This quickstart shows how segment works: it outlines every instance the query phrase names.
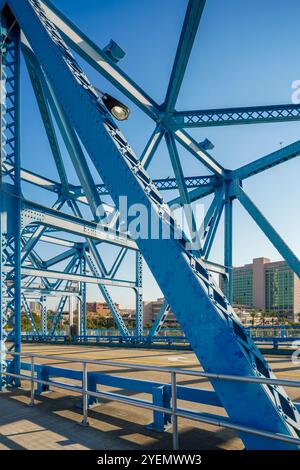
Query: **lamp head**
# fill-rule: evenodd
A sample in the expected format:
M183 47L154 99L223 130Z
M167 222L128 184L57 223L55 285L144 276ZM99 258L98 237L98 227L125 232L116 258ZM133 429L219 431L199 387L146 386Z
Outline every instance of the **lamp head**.
M108 110L117 120L122 121L127 120L129 116L130 112L129 108L125 105L119 101L117 99L106 93L102 95L102 100L105 106Z

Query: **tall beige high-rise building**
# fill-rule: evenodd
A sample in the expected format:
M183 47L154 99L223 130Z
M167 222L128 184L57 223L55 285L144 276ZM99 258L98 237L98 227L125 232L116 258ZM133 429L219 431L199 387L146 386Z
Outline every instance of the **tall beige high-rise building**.
M239 267L233 267L233 304L256 309L264 310L268 312L274 312L287 315L290 320L295 321L299 320L298 315L300 315L300 280L285 261L271 262L270 258L254 258L252 263ZM226 295L225 286L223 277L220 275L220 287Z

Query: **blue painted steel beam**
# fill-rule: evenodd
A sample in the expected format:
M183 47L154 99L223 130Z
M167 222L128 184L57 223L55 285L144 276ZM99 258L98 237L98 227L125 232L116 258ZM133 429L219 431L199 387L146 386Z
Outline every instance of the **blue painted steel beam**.
M143 203L149 210L154 209L154 216L164 227L166 223L164 219L160 219L158 209L164 213L161 196L153 191L152 182L147 175L139 176L137 160L122 134L117 129L105 109L100 106L93 93L88 80L60 39L52 25L45 18L37 0L8 0L56 93L60 98L61 104L81 139L116 204L120 195L128 195L128 204ZM272 372L252 341L245 333L241 324L232 309L199 260L195 260L185 248L184 240L179 241L172 238L165 240L138 239L138 245L172 309L180 322L193 348L205 370L229 374L272 377ZM262 429L294 436L300 432L300 418L295 407L289 402L283 389L255 384L223 382L213 380L213 386L231 419L243 424L258 426ZM257 436L242 434L242 438L247 448L266 449L296 448L295 446L273 441ZM226 344L226 355L224 355L224 344ZM286 413L280 413L283 406ZM143 179L147 179L147 183L143 183Z
M152 341L153 337L157 336L161 328L167 317L170 310L170 307L167 301L164 299L163 303L156 317L150 330L148 334L150 341Z
M126 248L122 248L119 252L115 260L112 265L111 269L109 270L108 275L110 278L114 278L118 270L126 255L128 251Z
M121 279L112 279L104 277L97 276L96 274L91 275L81 276L77 274L70 273L66 271L62 272L57 270L46 270L40 269L33 267L24 267L21 269L22 277L30 276L34 276L37 278L57 279L58 281L50 286L54 289L57 289L64 281L69 280L73 282L83 282L105 286L112 286L126 288L130 288L134 289L136 286L135 282L133 281Z
M240 202L261 229L272 243L277 250L280 254L287 262L293 271L300 277L300 261L272 226L264 216L261 212L243 190L240 186L236 192L236 196Z
M157 149L161 141L164 134L164 132L163 127L162 129L160 125L157 125L152 134L140 158L140 162L146 170L148 168Z
M204 242L205 243L206 238L208 234L210 227L213 223L214 217L219 206L220 209L223 197L223 192L222 188L217 188L213 199L208 209L207 210L203 220L199 229L201 240L202 246Z
M136 297L136 301L135 324L135 334L137 338L141 338L143 335L143 278L143 259L141 254L138 250L136 253L136 287L135 291Z
M72 248L55 256L48 260L44 261L44 267L47 268L48 268L57 264L75 255L77 251L77 249L76 248Z
M1 55L0 59L1 97L1 136L0 175L0 390L9 385L19 386L20 380L14 377L2 376L1 371L8 371L19 375L20 369L20 356L15 356L8 364L7 359L7 353L19 353L21 349L21 264L20 260L21 250L21 209L20 200L21 196L20 173L20 29L6 4L1 12ZM6 165L10 165L9 173L4 171ZM1 2L1 8L5 5ZM8 267L8 273L4 269Z
M47 334L47 309L46 300L47 300L46 296L42 296L40 300L41 306L41 334L44 338Z
M201 246L198 234L196 221L194 215L193 210L185 182L184 176L181 164L179 155L174 137L172 134L167 132L165 135L165 138L169 153L171 162L177 183L181 200L181 205L183 205L183 208L190 232L191 240L195 245L195 253L200 253Z
M217 196L217 203L213 214L207 226L207 229L205 234L205 238L202 250L203 256L206 260L208 258L211 250L218 226L222 213L224 205L223 192L222 190Z
M45 232L47 228L48 227L42 226L38 226L27 242L23 245L21 255L21 263L24 263L26 259L35 247ZM63 207L64 203L65 202L60 199L51 207L55 210L59 210Z
M133 250L138 250L135 242L121 232L105 225L95 223L75 216L60 212L30 201L22 200L22 214L24 219L29 218L30 223L35 223L39 225L45 225L59 231L65 231L88 238L90 238L119 246L124 246Z
M80 286L80 295L79 300L80 298L79 315L79 332L81 336L83 336L84 341L86 337L87 319L87 310L86 305L87 295L86 283L81 281ZM80 274L84 276L85 274L86 276L86 261L83 249L81 254L80 261Z
M226 186L225 193L225 200L224 223L224 263L227 275L225 277L226 295L230 303L232 303L232 277L233 255L233 202L228 193L228 189Z
M28 260L29 260L32 266L38 269L42 269L44 267L44 263L40 256L36 253L36 251L32 248L30 252L28 254L28 258L27 263L22 263L22 250L21 253L21 268L22 280L27 277L22 273L22 264L28 266ZM45 288L51 288L51 285L48 279L44 278L43 280L42 278L42 283ZM21 245L23 250L26 245L26 242L24 241L24 237L21 238ZM26 286L30 285L35 279L34 277L30 283L29 285L27 280L26 285Z
M62 185L58 182L37 174L31 171L21 168L21 179L26 182L37 186L43 189L60 194L62 194ZM190 176L184 177L186 185L188 189L201 188L212 188L217 182L217 178L213 175L206 175L202 176ZM169 178L162 178L154 179L153 182L159 191L165 191L178 189L177 183L175 178L167 177ZM69 191L68 198L78 200L78 202L83 202L83 197L84 195L83 188L69 183ZM96 184L97 190L100 196L109 195L109 193L104 184Z
M31 326L33 333L39 336L39 331L34 318L31 311L26 298L24 294L22 292L22 304L24 311L28 318L31 325Z
M201 188L210 188L216 186L218 179L213 175L207 175L203 176L188 176L184 177L185 184L188 189ZM169 178L154 179L153 182L159 191L164 191L178 189L176 178L167 177Z
M49 270L49 268L44 270L40 269L38 273L38 274L41 278L46 277L47 279L47 273L49 273L49 279L53 278L58 280L51 284L52 289L59 289L62 285L64 281L65 280L63 276L61 278L57 278L53 277L55 275L55 271ZM77 272L78 262L78 253L77 251L71 259L70 259L66 265L63 270L63 273L73 273ZM60 271L56 271L57 273ZM52 272L53 276L51 274Z
M173 124L174 128L194 128L203 127L222 126L246 124L268 123L296 121L300 120L300 105L296 104L285 104L283 105L274 105L247 107L228 108L220 109L196 110L175 112L173 115Z
M189 0L185 17L173 66L165 100L163 107L163 110L168 113L174 110L184 76L194 42L198 29L198 28L205 4L205 0Z
M107 276L107 270L98 250L94 240L87 239L87 247L88 245L90 251L99 270L101 275L103 275ZM82 214L79 208L77 203L74 201L69 201L69 204L75 216L82 218ZM95 218L96 216L96 211L95 213Z
M70 291L70 288L69 290L64 287L61 289L52 289L40 288L36 286L32 287L27 287L23 285L22 286L22 290L27 297L28 298L32 298L36 299L43 295L54 297L61 297L65 295L69 295L67 296L74 295L72 296L77 295L80 293L78 289L74 289L73 287Z
M32 184L49 191L57 193L61 193L62 191L62 185L59 183L50 179L33 172L25 169L21 167L21 180L22 180L30 184ZM6 166L9 167L9 165Z
M233 171L229 172L229 178L234 179L244 179L261 172L271 168L296 157L300 156L300 141L295 142L283 148L247 164Z

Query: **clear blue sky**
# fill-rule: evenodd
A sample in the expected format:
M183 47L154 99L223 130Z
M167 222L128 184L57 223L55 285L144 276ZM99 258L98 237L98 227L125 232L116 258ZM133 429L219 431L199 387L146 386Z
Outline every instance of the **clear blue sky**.
M299 25L300 3L296 0L254 0L250 1L230 0L207 0L205 8L177 105L177 110L204 108L291 103L291 83L300 78L300 60L299 55L300 33ZM187 3L187 0L54 0L55 4L102 48L113 38L126 52L126 56L119 65L160 104L164 99ZM247 180L244 187L249 194L299 257L300 253L300 234L299 205L300 191L299 178L300 162L298 158ZM199 141L207 137L216 145L212 155L228 168L234 168L275 150L300 138L300 122L294 123L268 124L192 130L191 134ZM27 76L22 78L23 126L22 165L41 174L58 179ZM251 261L253 257L264 256L277 260L280 256L236 201L234 215L234 265L243 264ZM131 108L131 117L121 127L137 154L141 153L154 127L153 122L127 100L104 79L86 66L85 70L95 85L124 100ZM152 177L173 176L165 146L161 146L149 170ZM186 174L208 174L206 170L188 154L180 148L183 167ZM146 268L145 283L145 299L153 299L161 294ZM223 262L222 220L211 256L214 261ZM124 290L114 288L115 299L128 308L133 305L133 295ZM39 192L24 186L24 192L27 197L49 204L53 199L43 197ZM76 178L66 155L68 174L71 182L77 183ZM98 292L94 287L88 290L90 299L98 299ZM129 261L122 272L127 275ZM112 255L108 251L107 260Z

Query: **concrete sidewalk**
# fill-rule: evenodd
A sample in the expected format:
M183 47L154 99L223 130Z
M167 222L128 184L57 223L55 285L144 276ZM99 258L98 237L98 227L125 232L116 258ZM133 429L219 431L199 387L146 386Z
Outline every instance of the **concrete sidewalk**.
M66 396L55 391L37 399L35 407L29 407L29 394L21 390L16 390L0 394L0 450L133 450L152 450L172 449L172 435L170 430L164 433L158 433L147 429L145 425L151 421L151 415L145 410L123 407L118 407L116 403L106 402L89 413L90 427L84 427L79 424L82 418L80 411L76 406L78 402L78 397ZM180 433L180 449L243 449L240 439L228 430L218 429L211 427L205 429L200 426L194 427L193 423L182 420L179 427Z

